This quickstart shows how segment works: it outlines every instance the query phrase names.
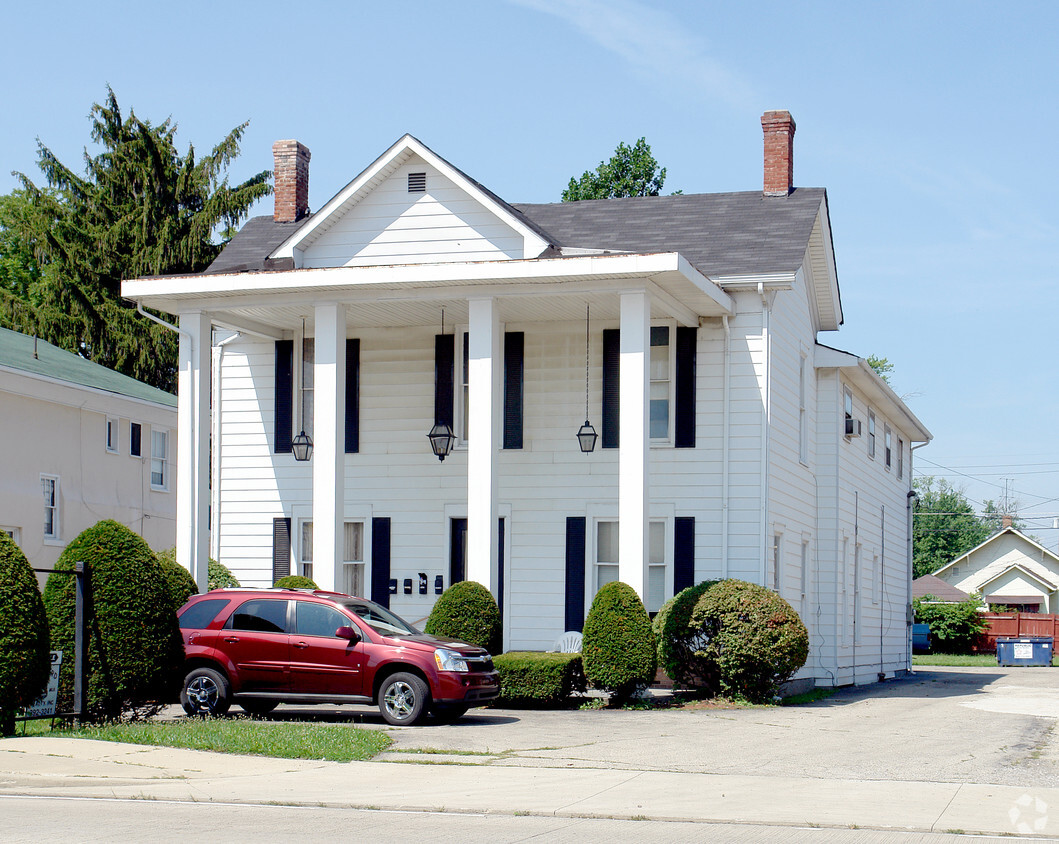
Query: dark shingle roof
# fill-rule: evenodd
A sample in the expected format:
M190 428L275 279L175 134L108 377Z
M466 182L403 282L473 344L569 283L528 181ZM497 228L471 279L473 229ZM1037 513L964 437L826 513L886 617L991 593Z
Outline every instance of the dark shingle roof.
M77 385L176 408L177 404L176 396L68 352L42 340L4 328L0 328L0 366L47 377Z
M942 602L964 602L969 597L968 593L962 591L943 580L933 575L924 575L912 581L912 598L921 598L930 594Z
M823 188L798 188L787 197L766 197L760 192L702 194L598 200L548 204L515 204L508 206L555 246L633 252L679 252L707 277L796 271L801 265L812 229L825 194ZM266 269L265 258L310 217L296 223L277 223L269 216L251 218L210 266L205 273L231 273Z
M795 271L801 266L811 232L826 191L821 188L800 188L785 197L766 197L760 192L701 194L584 201L541 205L517 204L513 207L538 224L559 246L610 249L634 252L679 252L706 276L716 276Z

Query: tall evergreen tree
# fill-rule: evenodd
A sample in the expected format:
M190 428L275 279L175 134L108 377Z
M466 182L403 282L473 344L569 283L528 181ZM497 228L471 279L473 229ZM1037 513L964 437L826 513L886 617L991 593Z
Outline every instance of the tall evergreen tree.
M257 199L272 193L267 170L234 187L228 184L227 168L239 153L239 143L247 124L236 126L207 156L197 159L193 145L182 155L175 145L177 125L168 118L156 126L131 112L124 119L114 93L108 86L106 101L91 108L91 140L102 149L95 156L84 150L84 175L77 175L38 140L38 165L47 183L42 189L24 174L16 173L23 188L4 198L0 215L0 325L36 335L98 363L169 391L176 386L176 339L173 333L138 315L133 304L120 299L121 280L150 275L193 273L204 269L221 250L213 235L234 230Z

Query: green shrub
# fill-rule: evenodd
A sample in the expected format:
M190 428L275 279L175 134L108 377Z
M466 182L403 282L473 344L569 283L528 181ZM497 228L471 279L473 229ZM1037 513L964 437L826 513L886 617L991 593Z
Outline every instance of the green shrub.
M46 687L50 673L49 630L45 609L35 575L27 559L17 544L5 533L0 530L0 736L14 733L14 719L16 711L33 704Z
M803 666L808 656L808 633L800 618L787 601L767 588L744 581L729 579L713 584L703 593L692 612L690 624L700 631L701 639L695 656L715 664L719 692L740 697L754 703L770 702L783 684Z
M240 583L234 576L229 569L219 562L211 558L208 560L208 590L212 590L222 588L236 588L240 587Z
M981 602L979 596L972 595L962 602L954 603L934 603L939 599L930 595L913 600L916 621L930 625L932 648L935 652L958 654L971 653L978 635L986 630L987 625L980 615Z
M274 584L274 588L307 589L319 589L318 585L310 578L300 575L287 575L277 580Z
M527 652L510 652L494 657L494 664L500 676L501 693L497 705L530 706L559 706L574 694L584 692L586 687L580 654Z
M190 572L175 560L175 549L156 553L156 557L162 568L166 584L170 595L174 610L179 610L190 597L198 593L197 585Z
M583 628L582 659L585 676L594 687L610 692L618 700L624 699L654 681L657 663L656 646L650 620L642 602L634 590L628 585L618 580L604 585L595 596Z
M425 633L441 638L446 638L485 648L492 654L499 654L502 650L502 622L498 606L491 593L481 584L471 581L462 581L452 585L438 598L429 616L424 629Z
M696 651L701 645L699 631L690 625L691 615L697 603L706 590L718 581L706 581L683 590L664 604L654 618L652 627L656 638L659 665L675 683L685 686L699 688L716 688L718 684L715 666L707 660L696 656Z
M60 570L72 570L76 561L83 561L90 576L90 600L86 611L88 628L87 719L113 719L127 713L149 712L174 699L183 660L182 642L161 564L141 537L117 522L106 519L84 531L66 547L55 566ZM52 635L52 647L72 655L74 642L75 590L74 578L60 574L50 575L43 595ZM74 659L64 659L60 679L60 706L67 709L71 705Z

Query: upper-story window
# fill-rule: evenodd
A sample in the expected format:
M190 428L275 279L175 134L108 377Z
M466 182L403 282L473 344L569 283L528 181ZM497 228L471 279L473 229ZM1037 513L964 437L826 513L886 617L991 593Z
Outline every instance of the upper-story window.
M801 463L808 465L808 428L807 405L807 379L808 369L807 358L804 354L800 356L799 367L799 458Z
M851 390L847 387L843 387L843 407L844 411L843 424L843 434L848 438L853 432L853 398Z
M462 350L460 370L459 374L458 403L460 411L459 428L458 435L461 442L468 443L470 434L469 419L470 415L469 410L470 389L469 366L469 332L464 331L462 335Z
M153 428L151 434L151 488L160 491L167 491L169 486L168 431Z
M105 448L108 453L118 453L118 441L119 423L117 418L107 416L105 424Z
M889 426L885 424L884 429L885 468L890 469L892 465L892 433Z
M671 352L671 338L672 332L669 326L652 326L650 330L650 365L649 432L651 441L669 441L671 429L673 367L674 356Z
M868 412L868 425L867 446L868 456L874 460L876 451L876 418L874 412L870 410Z
M904 458L903 451L904 453L904 443L902 438L898 437L897 440L897 475L898 479L903 478Z
M135 422L130 422L130 456L137 457L142 457L142 424Z
M315 338L303 338L302 345L301 388L300 413L301 419L301 430L313 438L314 418L314 380Z
M43 519L43 537L47 540L60 540L60 512L59 477L54 475L47 475L41 474L41 482L44 508Z

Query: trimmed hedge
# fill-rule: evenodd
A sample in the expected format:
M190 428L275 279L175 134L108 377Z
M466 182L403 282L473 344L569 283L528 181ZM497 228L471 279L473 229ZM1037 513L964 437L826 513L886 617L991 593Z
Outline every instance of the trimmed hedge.
M772 701L781 685L792 677L807 660L809 643L807 630L797 613L781 596L762 586L744 581L728 579L710 585L696 604L689 624L701 632L701 643L695 653L697 658L706 660L717 667L718 688L713 691L741 697L753 703L766 703Z
M424 628L424 632L439 638L456 640L484 648L494 655L502 652L502 622L498 606L491 593L481 584L471 581L462 581L452 585L437 599Z
M603 586L595 596L582 631L582 662L586 678L595 687L609 692L619 700L624 699L654 681L657 663L656 645L650 619L638 595L630 586L618 580Z
M181 637L161 564L143 539L116 521L104 520L84 531L66 547L55 566L60 570L72 570L76 561L84 561L91 578L91 597L87 611L88 637L88 660L87 673L88 719L112 719L127 713L150 712L175 698L184 656ZM75 586L73 577L51 574L43 596L52 635L52 647L72 655L74 646ZM60 708L69 708L72 696L74 659L64 659L60 676Z
M212 590L222 588L239 588L241 584L234 576L229 569L219 562L210 558L208 562L208 590Z
M43 602L34 572L21 549L6 533L0 531L0 736L14 733L14 721L17 711L34 703L46 687L50 673L49 628Z
M198 587L190 572L175 560L175 548L166 551L156 553L156 557L162 568L165 580L172 602L175 611L179 610L191 596L198 593Z
M664 604L653 619L653 631L656 636L659 665L675 683L693 688L717 688L719 684L715 666L707 660L696 656L696 651L702 644L700 631L690 626L691 616L700 598L716 581L706 581L684 589Z
M520 706L560 706L575 693L582 693L587 689L580 654L527 652L509 652L493 658L494 665L500 675L501 693L495 705Z
M274 588L307 589L319 589L318 585L310 578L300 575L287 575L277 580L274 584Z

